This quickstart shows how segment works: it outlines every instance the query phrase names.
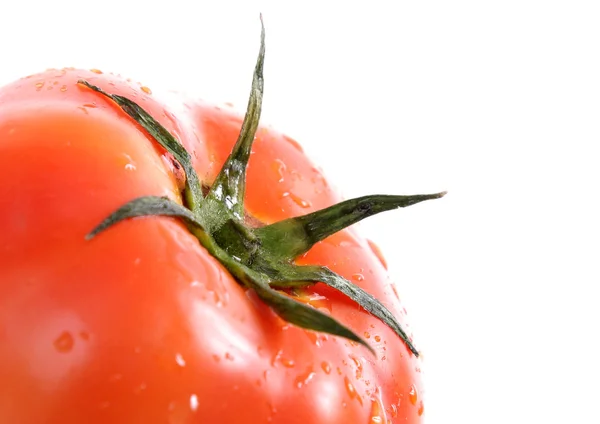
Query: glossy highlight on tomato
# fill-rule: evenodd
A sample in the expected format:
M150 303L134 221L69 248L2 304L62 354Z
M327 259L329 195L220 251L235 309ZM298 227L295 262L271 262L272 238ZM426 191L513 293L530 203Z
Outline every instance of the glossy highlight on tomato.
M5 423L249 423L420 423L423 410L420 362L394 330L334 288L318 283L279 291L335 319L367 342L374 354L358 342L288 323L208 249L180 218L153 216L122 220L89 241L85 236L115 210L141 196L158 196L186 206L185 189L190 179L176 159L111 99L81 84L82 80L108 93L132 100L167 130L188 153L204 191L210 190L236 144L244 116L232 109L182 97L178 103L162 99L146 86L98 70L50 69L0 88L0 235L0 422ZM257 130L248 164L243 200L245 220L252 229L327 208L342 201L319 169L305 156L298 142L262 124ZM405 329L408 324L394 285L387 276L385 261L375 244L348 227L326 237L296 259L296 265L322 265L379 299Z

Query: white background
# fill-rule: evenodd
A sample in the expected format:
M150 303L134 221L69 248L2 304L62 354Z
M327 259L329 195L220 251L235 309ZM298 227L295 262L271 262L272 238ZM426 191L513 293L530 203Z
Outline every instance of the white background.
M423 349L426 378L426 415L428 424L600 423L600 366L598 297L600 238L598 197L600 122L600 14L596 1L451 1L339 2L228 2L165 1L57 1L1 2L0 48L1 52L0 85L49 67L92 67L127 75L153 88L178 89L213 101L231 101L241 109L245 106L259 39L258 13L262 10L268 34L263 119L297 139L347 197L375 192L412 193L449 190L447 198L375 217L362 224L363 232L382 246L409 311L419 346Z

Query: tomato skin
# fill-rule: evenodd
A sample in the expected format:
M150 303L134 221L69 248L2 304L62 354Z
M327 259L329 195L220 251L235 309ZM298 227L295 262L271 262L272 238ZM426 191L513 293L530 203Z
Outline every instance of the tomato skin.
M106 99L76 83L80 78L136 101L165 126L191 151L199 177L210 184L234 145L242 117L231 109L185 100L171 107L137 85L112 75L73 69L49 70L0 89L0 235L0 422L36 423L199 423L216 421L226 423L370 423L376 415L391 422L420 423L421 417L419 362L389 328L338 293L320 284L308 290L304 300L324 309L366 338L377 350L377 359L361 346L285 324L229 274L178 221L168 218L141 218L120 223L88 242L83 237L117 207L141 195L165 195L180 201L181 176L167 155L132 120ZM265 224L316 210L342 200L294 141L268 127L260 127L250 160L246 194L247 211ZM354 229L339 232L313 247L299 262L323 264L375 295L406 325L403 312L383 265L369 245Z

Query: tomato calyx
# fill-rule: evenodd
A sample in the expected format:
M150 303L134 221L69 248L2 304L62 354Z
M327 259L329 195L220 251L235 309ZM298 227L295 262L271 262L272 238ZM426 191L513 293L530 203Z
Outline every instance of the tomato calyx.
M183 191L183 205L165 197L147 196L134 199L116 210L85 237L91 239L114 224L133 217L168 216L181 219L204 247L242 283L256 292L260 299L284 320L299 327L343 337L363 345L374 354L374 350L364 339L329 315L294 298L281 290L305 287L321 282L341 292L387 325L403 340L410 351L418 357L418 352L395 317L381 302L358 286L324 266L296 265L293 260L307 251L317 242L369 216L392 209L409 206L423 201L442 197L446 192L408 196L374 195L347 200L319 211L256 228L249 226L245 219L244 198L246 182L246 169L261 114L263 87L263 69L265 49L265 33L263 25L261 32L261 45L254 72L250 97L238 139L231 153L210 189L205 194L188 152L171 134L137 104L122 96L110 94L84 80L79 83L111 99L157 141L182 167L186 175L185 187Z

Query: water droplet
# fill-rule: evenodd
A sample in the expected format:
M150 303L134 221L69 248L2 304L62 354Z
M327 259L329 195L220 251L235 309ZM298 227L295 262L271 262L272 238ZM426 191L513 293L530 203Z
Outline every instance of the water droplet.
M149 95L153 94L152 93L151 89L149 87L145 86L141 86L140 89L145 93Z
M70 332L65 331L59 335L54 341L54 346L57 351L61 353L66 353L70 352L73 348L74 344L74 339Z
M351 399L355 398L357 394L353 384L352 384L350 380L346 375L344 378L345 387L348 394Z
M385 424L388 422L385 409L382 401L379 394L372 398L371 412L370 415L370 424Z
M395 297L399 300L400 300L400 297L398 292L397 289L396 285L392 283L391 285L393 293L394 293ZM406 310L404 310L404 311L406 315Z
M313 370L313 368L311 365L304 373L297 376L295 380L295 385L298 389L309 383L316 374Z
M97 107L96 103L92 102L93 103L86 103L82 105L83 107L90 108L97 108Z
M376 256L379 260L383 267L387 270L388 268L387 262L386 262L380 249L372 240L367 240L368 244L372 251Z
M391 415L394 419L395 418L398 416L398 409L396 404L392 404L390 408L391 410Z
M409 398L410 402L414 405L416 405L418 400L418 395L417 388L413 385L412 385L409 392Z
M364 281L365 278L363 274L359 273L355 273L357 274L353 274L352 277L353 279L359 282Z
M270 414L272 414L268 417L267 418L267 422L272 422L273 420L273 414L274 416L277 412L277 408L270 402L268 402L268 406L270 410Z
M62 92L66 92L67 91L67 87L66 85L62 85L60 88L61 93Z
M312 204L312 203L303 199L295 194L290 192L284 192L281 197L289 197L295 203L299 206L303 208L307 208L313 205Z
M356 378L357 380L361 378L362 378L363 367L362 363L359 359L352 355L350 357L356 366L357 367L356 372Z
M371 337L369 332L365 331L364 334L365 338L369 339Z
M46 82L39 82L35 84L36 90L37 91L39 91L44 87L45 83Z
M295 363L293 359L285 358L281 358L281 362L284 367L290 368L294 367Z
M309 295L305 297L306 303L312 306L317 309L324 309L331 314L332 307L332 303L331 299L327 298L327 297L314 292Z
M321 367L326 374L330 374L331 370L331 366L327 361L323 361L321 364Z
M199 405L198 398L196 394L192 394L190 397L190 402L189 400L190 405L190 409L194 412L197 411Z
M314 344L318 347L322 346L321 345L321 341L319 338L319 334L315 332L309 330L305 330L304 332L311 341Z
M381 337L378 335L377 334L374 338L374 339L376 342L380 342L381 341Z
M234 360L234 357L231 353L227 352L225 354L225 359L232 361Z
M177 364L181 367L185 367L186 363L183 357L180 353L177 353L175 356L175 360Z
M126 170L132 171L136 170L136 165L132 158L128 154L124 153L123 153L121 158L122 162L120 163L125 163L124 168Z
M290 174L292 178L293 181L303 181L304 179L303 175L301 173L294 169L293 168L290 172Z
M283 138L289 143L296 149L301 153L304 153L304 151L301 145L295 140L288 136L284 135L283 134Z
M424 405L422 401L421 400L419 404L418 415L421 416L422 416L424 412Z
M100 70L95 68L90 69L91 72L98 74L102 74L104 73Z
M284 173L287 169L287 167L283 161L279 159L276 159L272 164L272 168L276 173L279 178L278 181L280 183L284 181Z
M274 368L275 367L277 362L281 363L284 367L290 368L294 367L295 363L293 359L283 357L283 350L278 350L271 360L271 364Z

